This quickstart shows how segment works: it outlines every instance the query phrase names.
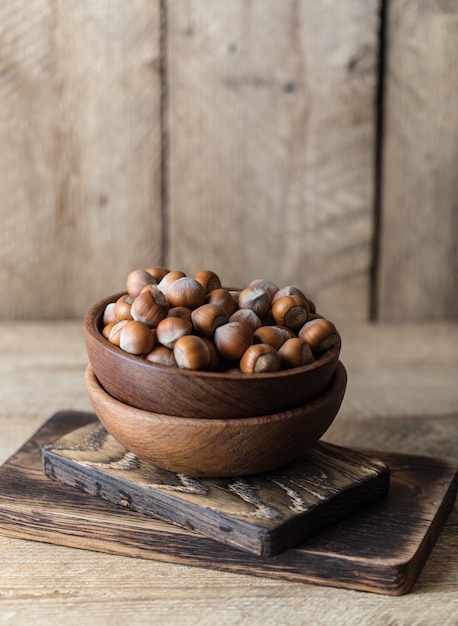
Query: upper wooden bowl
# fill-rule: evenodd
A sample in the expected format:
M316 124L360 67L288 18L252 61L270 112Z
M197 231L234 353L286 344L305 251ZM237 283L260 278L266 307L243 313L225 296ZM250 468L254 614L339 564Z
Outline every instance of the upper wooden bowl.
M184 417L198 417L222 419L265 415L304 405L321 395L330 383L340 354L340 341L311 364L296 368L271 373L253 374L195 371L153 364L141 357L132 355L109 343L101 334L103 313L108 303L115 301L120 294L103 299L90 308L85 317L84 324L85 339L89 360L99 381L106 391L115 398L131 406L148 411Z
M90 364L86 371L86 384L90 400L97 416L108 432L128 450L141 459L163 469L193 476L224 477L239 476L269 471L290 461L315 444L329 427L337 414L344 396L347 378L345 369L339 361L331 383L327 390L315 401L292 410L258 417L229 419L185 418L144 411L125 404L109 395L99 383Z

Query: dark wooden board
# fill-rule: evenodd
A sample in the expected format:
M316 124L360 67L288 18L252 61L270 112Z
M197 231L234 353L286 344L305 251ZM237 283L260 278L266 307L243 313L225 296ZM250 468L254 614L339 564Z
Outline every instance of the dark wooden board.
M130 509L200 533L226 544L263 556L271 556L297 545L317 532L337 522L386 494L389 486L389 469L384 463L353 450L324 443L317 444L301 457L277 470L255 475L236 478L197 478L160 469L140 460L114 439L98 421L76 429L44 447L42 454L44 471L48 477Z
M395 453L371 452L390 467L390 488L387 496L328 528L298 546L273 557L263 557L221 544L207 537L117 506L57 481L48 479L42 470L41 449L43 445L95 419L93 414L67 411L55 415L0 468L0 534L7 536L123 555L288 580L361 590L384 594L399 595L410 591L438 537L456 498L457 468L455 463L449 460Z

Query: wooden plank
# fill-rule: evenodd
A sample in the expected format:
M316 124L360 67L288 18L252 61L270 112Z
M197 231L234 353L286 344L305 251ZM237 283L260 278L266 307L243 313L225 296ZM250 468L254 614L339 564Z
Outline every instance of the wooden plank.
M300 458L277 470L247 477L211 479L199 478L162 470L140 460L121 445L97 422L81 427L44 446L42 456L44 473L49 477L124 507L204 535L224 544L264 556L272 556L297 545L327 527L356 512L370 503L386 495L389 485L389 469L384 463L353 450L325 444L316 445Z
M458 178L457 173L458 151L458 65L458 3L430 0L419 3L414 0L392 0L388 4L387 42L383 170L383 184L381 234L381 254L379 263L378 316L380 320L434 320L458 318L458 204Z
M149 559L160 560L268 577L370 591L376 593L398 595L410 592L439 534L456 498L456 465L443 459L384 453L381 458L390 468L391 482L388 496L322 532L297 547L272 557L260 557L218 543L199 534L170 525L114 505L46 477L42 469L40 449L45 444L94 419L94 415L69 411L56 414L0 468L0 533L8 536Z
M63 3L44 0L14 0L0 6L0 37L2 52L0 63L0 172L0 220L0 290L9 296L2 299L0 318L49 318L81 316L90 304L107 294L119 291L128 272L135 267L153 264L161 259L161 144L160 27L159 0L137 0L127 3L114 3L109 0Z
M284 284L296 284L319 303L320 312L335 319L344 317L365 318L369 310L369 273L371 261L374 139L378 9L379 2L359 0L347 4L334 0L323 5L312 0L256 0L248 3L243 0L203 2L192 0L185 3L168 3L167 29L168 35L169 214L170 244L168 264L190 274L206 266L218 272L226 284L242 285L259 276Z

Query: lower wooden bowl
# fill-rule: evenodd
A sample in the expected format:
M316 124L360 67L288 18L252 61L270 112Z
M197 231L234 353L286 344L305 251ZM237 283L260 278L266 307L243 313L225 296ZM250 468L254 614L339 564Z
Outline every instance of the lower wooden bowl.
M107 393L100 384L90 364L86 371L86 384L89 397L97 417L109 433L127 449L141 459L163 469L193 476L216 477L232 477L258 473L274 469L292 460L317 442L333 422L342 402L346 387L347 377L345 368L339 360L330 385L324 393L314 401L292 410L257 417L226 419L186 418L149 412L124 404Z

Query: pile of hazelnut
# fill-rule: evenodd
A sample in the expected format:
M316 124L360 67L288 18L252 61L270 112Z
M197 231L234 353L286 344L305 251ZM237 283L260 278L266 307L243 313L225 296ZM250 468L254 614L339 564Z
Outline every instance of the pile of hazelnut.
M338 333L333 323L317 314L313 302L299 289L293 286L279 287L269 280L255 279L240 291L223 288L217 273L204 269L191 277L180 271L171 271L165 268L134 269L126 279L126 292L114 302L107 305L104 312L102 334L111 343L132 354L140 356L153 363L195 370L220 371L234 368L246 374L290 369L310 363L338 341Z

